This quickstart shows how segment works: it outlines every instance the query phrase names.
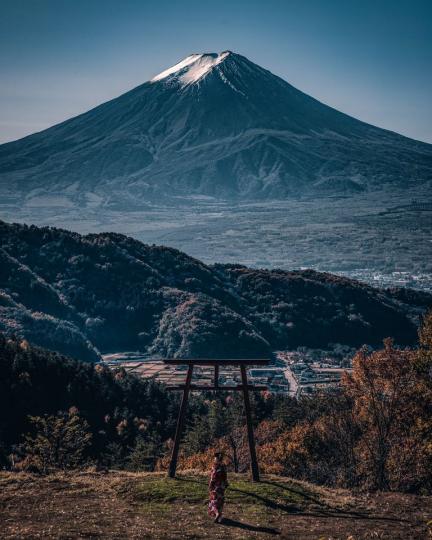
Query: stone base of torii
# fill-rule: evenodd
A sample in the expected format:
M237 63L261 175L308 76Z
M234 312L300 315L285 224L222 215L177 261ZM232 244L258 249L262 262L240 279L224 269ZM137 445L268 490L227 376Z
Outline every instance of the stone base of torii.
M248 385L247 374L246 367L253 365L269 365L270 359L165 359L164 363L170 365L187 365L188 367L185 383L179 386L168 387L169 390L183 390L183 394L178 416L174 441L168 473L168 477L175 478L180 442L184 427L188 399L190 391L243 391L248 438L250 454L252 479L257 482L259 481L259 471L256 453L250 402L249 395L249 391L259 391L266 390L267 386ZM242 385L231 386L219 385L219 367L236 366L240 368ZM194 366L214 366L214 377L213 386L197 385L191 384Z

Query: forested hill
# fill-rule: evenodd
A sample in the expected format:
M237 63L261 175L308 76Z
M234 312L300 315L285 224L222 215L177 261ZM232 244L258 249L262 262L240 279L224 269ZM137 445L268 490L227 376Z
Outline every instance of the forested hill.
M174 249L148 245L119 234L111 233L84 236L63 230L0 222L0 331L25 337L36 344L87 360L97 360L100 351L141 350L159 356L258 356L267 354L272 350L299 346L324 347L329 343L339 343L358 347L363 344L377 345L385 336L393 336L398 344L415 343L417 318L432 302L432 296L425 293L378 290L352 280L314 271L281 271L257 270L237 265L217 265L210 267Z

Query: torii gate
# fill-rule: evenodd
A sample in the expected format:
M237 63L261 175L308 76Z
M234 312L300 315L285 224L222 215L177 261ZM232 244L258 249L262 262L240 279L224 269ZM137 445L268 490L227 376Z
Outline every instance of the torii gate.
M170 365L187 365L188 369L184 385L168 387L169 390L183 390L183 394L178 416L174 441L168 473L168 477L175 478L180 442L181 436L183 431L187 405L190 390L211 391L241 391L243 392L246 417L248 438L251 462L251 469L253 481L259 482L259 472L256 453L254 436L249 395L249 390L256 391L267 390L266 386L256 386L248 384L246 367L253 365L269 365L270 359L165 359L164 363ZM219 367L240 366L242 384L234 386L219 386ZM197 365L204 366L214 366L214 379L213 386L199 385L195 385L191 384L193 369Z

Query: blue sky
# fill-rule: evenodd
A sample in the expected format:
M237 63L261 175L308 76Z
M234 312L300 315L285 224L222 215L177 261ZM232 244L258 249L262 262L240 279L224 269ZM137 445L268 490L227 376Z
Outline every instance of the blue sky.
M279 0L156 1L136 0L0 0L0 142L5 142L42 129L82 112L139 84L193 52L218 52L229 49L244 55L283 78L301 90L340 110L368 122L432 144L432 0Z

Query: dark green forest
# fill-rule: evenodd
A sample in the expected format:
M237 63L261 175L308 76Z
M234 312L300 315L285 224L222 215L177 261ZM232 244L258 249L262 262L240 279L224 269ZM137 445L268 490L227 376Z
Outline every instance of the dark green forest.
M179 403L178 393L167 392L164 385L128 374L120 368L114 372L102 365L78 361L48 350L30 345L27 341L9 338L0 333L0 459L3 466L10 467L16 462L29 457L22 465L36 471L69 466L69 462L62 462L59 455L51 455L42 466L39 460L32 460L37 451L32 435L44 437L52 443L55 439L64 454L76 455L75 441L69 449L66 442L70 439L81 439L77 435L87 434L86 443L79 451L80 460L76 465L95 464L99 466L153 470L157 460L169 450L169 442L174 432ZM200 419L207 416L214 405L209 405L208 396L192 395L189 406L189 423L185 448L192 453L202 450L216 438L226 434L234 421L242 425L241 400L226 412L225 396L220 399L213 425L207 422L204 433ZM265 400L260 394L256 399L256 422L272 415L274 400ZM32 439L30 447L25 443Z
M84 360L99 360L101 352L140 350L156 357L242 356L259 357L277 349L290 349L300 346L323 348L335 343L357 347L366 344L376 346L388 335L402 346L415 343L419 317L432 303L432 296L426 293L376 289L356 281L310 270L302 271L260 270L237 265L206 265L175 249L145 244L120 234L110 233L83 235L58 229L0 222L0 329L9 336L16 335L38 345Z

